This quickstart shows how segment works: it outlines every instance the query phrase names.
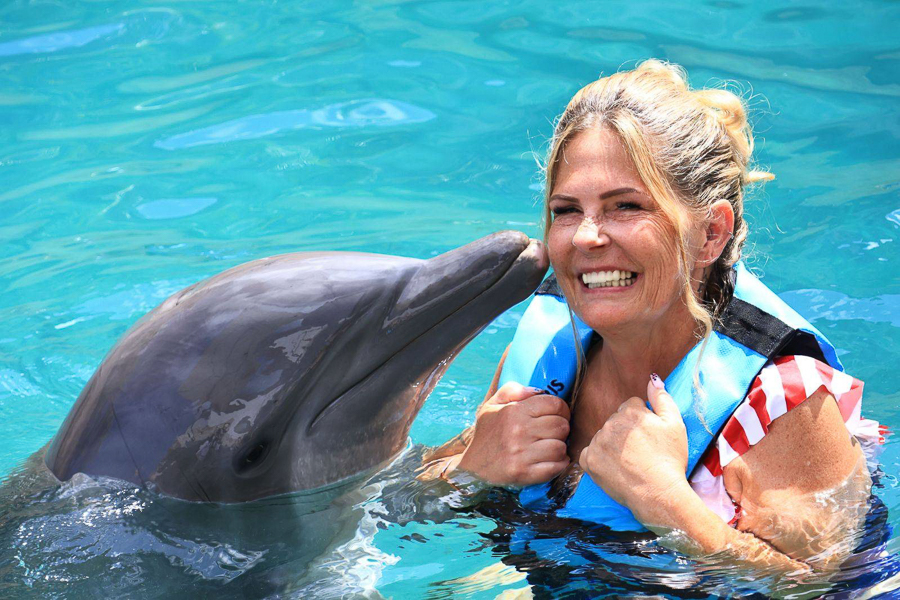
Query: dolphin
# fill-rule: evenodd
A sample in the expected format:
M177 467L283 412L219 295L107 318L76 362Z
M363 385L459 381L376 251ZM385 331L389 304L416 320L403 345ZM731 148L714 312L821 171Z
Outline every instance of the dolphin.
M493 318L530 295L543 279L549 265L542 244L516 231L499 232L428 260L360 253L322 252L287 254L245 263L176 293L136 323L111 350L85 387L45 453L45 464L57 479L65 482L77 473L118 478L178 499L203 502L238 503L337 484L386 464L406 446L412 421L454 356Z

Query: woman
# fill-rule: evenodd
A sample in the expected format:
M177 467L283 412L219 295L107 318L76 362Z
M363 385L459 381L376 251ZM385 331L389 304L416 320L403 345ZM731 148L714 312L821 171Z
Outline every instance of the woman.
M753 140L740 98L724 90L690 90L680 69L651 59L634 70L594 81L576 94L557 124L547 165L545 239L561 297L554 296L552 280L537 293L502 361L474 426L430 455L430 470L452 482L467 475L493 485L522 487L520 498L525 505L605 524L615 529L679 530L692 539L699 553L727 551L749 558L799 569L839 561L852 546L834 550L863 517L871 483L857 435L872 424L859 418L862 383L842 373L833 348L818 332L738 264L748 229L743 219L744 187L773 176L749 169ZM821 501L826 490L842 509Z

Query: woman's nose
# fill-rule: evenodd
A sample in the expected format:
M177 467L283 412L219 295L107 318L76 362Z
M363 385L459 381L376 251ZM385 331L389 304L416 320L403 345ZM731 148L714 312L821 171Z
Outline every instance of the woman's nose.
M603 230L601 223L593 217L585 217L580 224L574 234L572 242L573 246L583 251L588 251L608 245L610 242L610 238Z

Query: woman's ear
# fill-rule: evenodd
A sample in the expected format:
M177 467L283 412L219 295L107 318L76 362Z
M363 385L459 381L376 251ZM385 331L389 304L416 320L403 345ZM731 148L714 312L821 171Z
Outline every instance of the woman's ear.
M721 255L725 247L733 236L734 226L734 212L730 203L725 200L718 200L710 208L710 218L706 225L706 238L698 257L698 265L707 266L714 264Z

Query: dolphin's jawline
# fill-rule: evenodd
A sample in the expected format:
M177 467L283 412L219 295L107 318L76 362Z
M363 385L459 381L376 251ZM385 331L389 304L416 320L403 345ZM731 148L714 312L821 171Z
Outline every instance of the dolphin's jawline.
M372 369L364 376L345 389L331 401L321 408L306 428L306 436L311 435L316 425L353 389L371 377L386 364L402 353L425 336L442 325L461 311L477 301L494 288L498 282L510 272L529 248L531 244L526 244L519 256L515 258L503 272L499 273L496 277L484 290L456 309L406 344L395 353L387 358ZM486 323L468 339L470 340L488 325Z

